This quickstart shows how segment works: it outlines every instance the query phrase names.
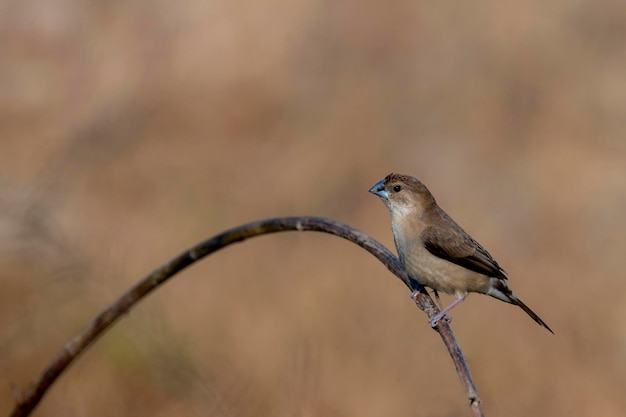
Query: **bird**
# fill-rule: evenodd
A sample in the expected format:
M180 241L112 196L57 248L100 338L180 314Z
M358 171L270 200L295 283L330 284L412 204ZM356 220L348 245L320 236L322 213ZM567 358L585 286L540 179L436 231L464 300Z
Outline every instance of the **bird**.
M472 292L484 294L518 306L536 322L554 334L551 328L534 312L516 296L509 286L506 273L488 251L475 240L444 211L440 208L431 192L421 181L411 176L392 173L372 186L369 191L380 198L389 210L394 241L401 264L408 274L421 285L431 288L438 298L438 291L453 295L457 298L429 320L433 328L453 308L463 301Z

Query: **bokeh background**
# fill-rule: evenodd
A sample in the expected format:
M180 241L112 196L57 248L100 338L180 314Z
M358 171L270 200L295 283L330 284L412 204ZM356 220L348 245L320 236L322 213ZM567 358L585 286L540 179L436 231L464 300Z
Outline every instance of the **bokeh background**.
M453 328L468 359L488 416L623 416L626 409L626 284L623 264L626 239L626 5L620 0L534 2L516 0L475 2L269 0L169 1L20 0L0 1L0 416L9 414L15 398L75 333L142 277L188 247L232 226L271 216L320 215L349 223L393 248L388 212L367 188L392 171L418 176L432 189L440 204L488 249L508 271L513 288L557 333L552 337L518 309L476 294L454 311ZM363 250L333 236L310 233L288 233L262 237L225 249L186 270L149 297L103 337L58 380L33 415L42 416L468 416L467 402L443 344L411 301L405 286Z

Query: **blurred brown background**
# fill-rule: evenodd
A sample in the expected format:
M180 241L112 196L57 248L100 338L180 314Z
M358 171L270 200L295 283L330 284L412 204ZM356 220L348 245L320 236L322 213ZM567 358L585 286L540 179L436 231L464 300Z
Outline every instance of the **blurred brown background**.
M357 227L393 248L387 210L367 189L391 171L416 175L430 187L442 206L491 251L508 272L515 292L556 330L553 337L516 308L476 294L455 310L453 327L469 361L488 416L623 416L626 409L626 311L623 261L626 242L626 9L624 1L491 2L341 1L115 1L23 0L0 2L0 415L8 414L14 402L11 384L24 388L72 336L139 279L186 248L229 227L270 216L313 215L330 217ZM366 252L337 238L313 233L289 233L262 237L225 249L185 271L151 296L107 333L57 381L36 411L36 416L469 416L468 404L444 347L410 299L407 289Z

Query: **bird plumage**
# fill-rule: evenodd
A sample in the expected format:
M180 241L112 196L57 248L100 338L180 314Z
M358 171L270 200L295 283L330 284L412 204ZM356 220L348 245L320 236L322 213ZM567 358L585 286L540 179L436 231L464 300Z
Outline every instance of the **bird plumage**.
M552 332L546 323L520 300L508 286L506 273L490 253L466 232L444 211L438 206L435 199L425 185L415 178L398 174L390 174L371 188L370 192L380 197L390 211L395 245L401 262L405 269L416 281L437 291L441 291L455 295L458 299L433 318L435 322L467 296L469 292L476 292L485 294L520 307L539 324Z

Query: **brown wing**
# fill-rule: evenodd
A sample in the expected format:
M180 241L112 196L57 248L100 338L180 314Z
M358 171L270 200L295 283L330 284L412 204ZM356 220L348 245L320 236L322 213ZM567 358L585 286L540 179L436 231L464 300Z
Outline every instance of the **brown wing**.
M471 270L491 277L495 277L501 279L507 279L505 272L487 251L449 217L442 209L440 212L445 227L428 227L422 232L421 237L426 248L433 255Z

